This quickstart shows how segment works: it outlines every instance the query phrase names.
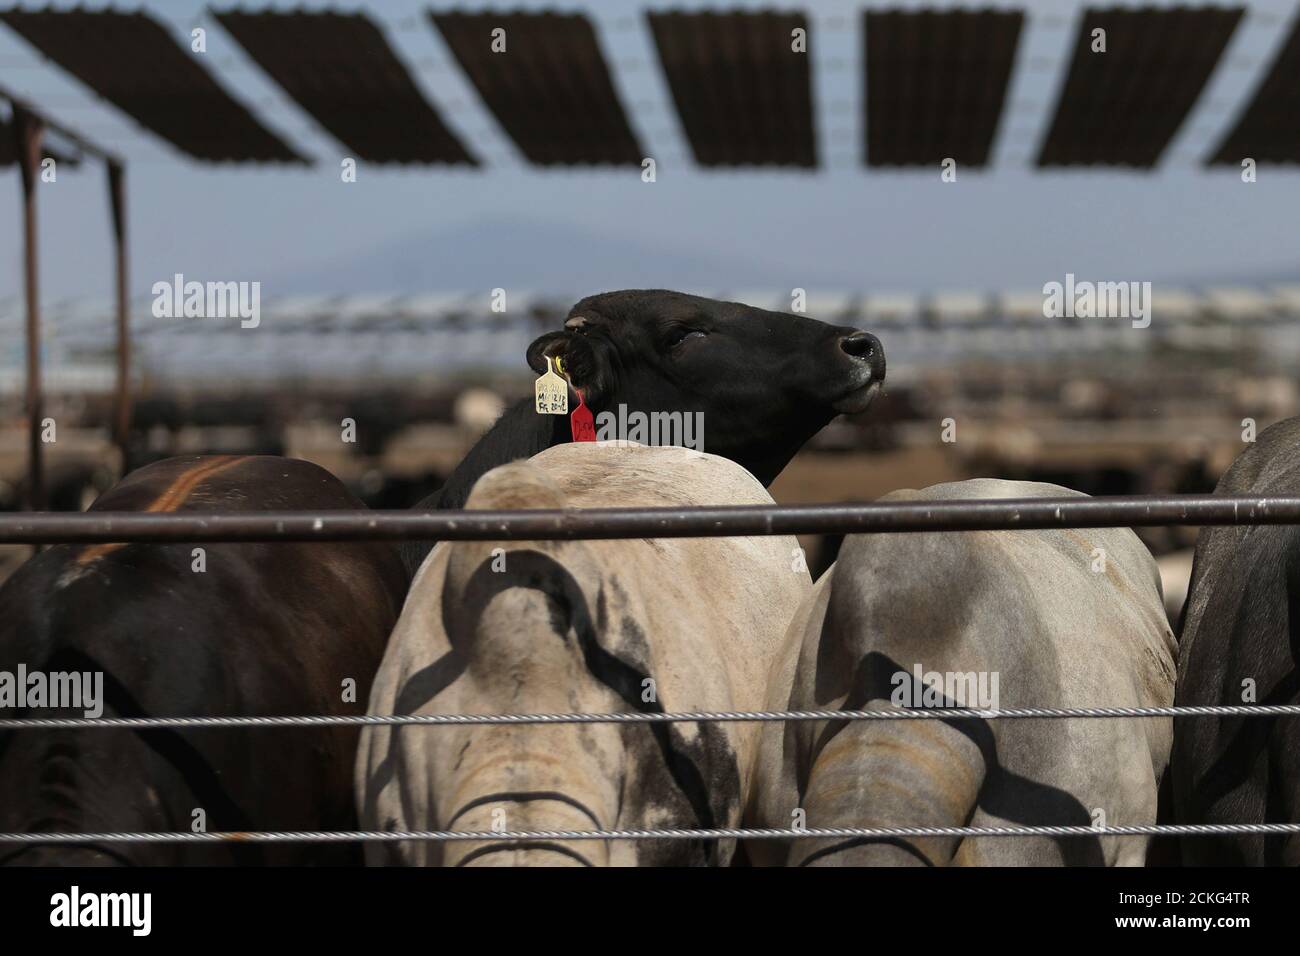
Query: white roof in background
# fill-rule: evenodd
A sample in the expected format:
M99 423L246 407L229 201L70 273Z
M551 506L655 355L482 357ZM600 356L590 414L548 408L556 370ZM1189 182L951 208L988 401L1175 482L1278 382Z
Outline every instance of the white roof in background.
M790 313L794 311L795 298L793 292L745 290L708 293L691 293L777 312ZM857 297L855 293L843 292L805 291L803 311L799 312L818 319L824 316L843 316L851 310Z
M391 294L366 293L349 295L333 301L327 311L335 315L350 318L373 316L390 316L401 307L404 297Z
M1300 311L1300 283L1295 284L1281 284L1273 286L1272 291L1279 303L1285 308L1295 311Z
M43 310L43 317L48 316L61 322L79 325L88 323L105 322L112 324L116 313L111 302L102 298L82 296L68 299L63 299L45 306Z
M941 321L969 321L985 315L989 310L989 296L981 292L948 291L934 294L930 300L930 306L938 315Z
M24 311L20 301L12 298L0 299L0 329L7 335L15 334L24 327Z
M545 305L547 300L534 291L525 289L505 288L505 313L493 311L494 299L490 290L485 289L480 293L467 298L460 308L471 316L491 320L503 320L513 315L527 315L533 308Z
M1202 309L1204 304L1201 298L1187 289L1157 285L1152 287L1151 300L1152 314L1156 316L1184 318L1197 314Z
M1257 315L1271 310L1275 306L1271 297L1257 289L1248 287L1225 287L1206 288L1205 295L1211 308L1226 316L1235 317Z
M339 297L332 295L301 295L278 297L261 303L262 309L269 313L287 318L309 318L333 312Z
M887 292L867 295L863 308L863 313L868 318L876 318L884 316L905 317L914 317L919 310L919 299L916 295L908 293L893 293Z
M130 326L133 334L138 332L158 330L173 325L182 320L171 318L154 317L153 306L154 300L152 296L141 296L129 301L128 305ZM103 313L106 317L111 314L111 307L106 302Z
M997 308L1005 315L1012 318L1032 320L1044 318L1044 309L1045 295L1040 291L1014 291L1003 293L997 297Z
M464 310L470 307L481 294L458 292L442 292L410 295L403 298L400 304L402 312L417 318L433 317Z
M856 293L844 292L828 292L819 290L808 292L806 296L806 314L811 317L824 320L836 318L844 315L852 309L857 298Z

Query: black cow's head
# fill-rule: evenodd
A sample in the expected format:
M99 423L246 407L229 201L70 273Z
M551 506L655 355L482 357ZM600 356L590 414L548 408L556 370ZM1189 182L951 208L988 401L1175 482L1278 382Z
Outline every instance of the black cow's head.
M868 406L885 377L885 356L879 340L868 332L819 322L811 318L662 290L632 290L599 294L579 301L570 312L564 330L543 335L528 348L528 364L539 373L547 370L546 356L560 357L572 384L580 390L593 412L616 411L621 403L631 412L701 412L704 417L704 451L733 459L768 485L806 441L838 414L860 412Z

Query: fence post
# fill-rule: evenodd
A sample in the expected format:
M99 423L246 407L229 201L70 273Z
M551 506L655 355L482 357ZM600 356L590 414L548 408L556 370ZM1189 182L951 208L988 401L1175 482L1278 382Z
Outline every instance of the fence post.
M117 352L116 389L113 413L113 438L119 449L122 475L130 472L129 444L131 409L130 372L131 348L129 326L125 196L124 167L119 161L111 160L106 165L114 235L116 270L116 320Z
M22 178L24 217L25 294L26 304L26 405L29 421L28 472L27 504L30 510L41 510L45 507L44 479L41 438L43 403L41 378L36 209L35 195L39 171L44 125L39 118L15 103L12 116L17 159Z

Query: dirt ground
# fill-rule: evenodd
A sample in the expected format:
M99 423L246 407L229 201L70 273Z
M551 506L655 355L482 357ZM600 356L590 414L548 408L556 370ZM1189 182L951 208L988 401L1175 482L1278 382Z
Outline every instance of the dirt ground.
M785 504L808 504L865 501L872 501L891 491L903 488L919 488L945 481L957 480L965 476L960 463L952 453L943 448L914 448L874 455L867 453L849 453L803 452L796 456L769 489L777 502Z

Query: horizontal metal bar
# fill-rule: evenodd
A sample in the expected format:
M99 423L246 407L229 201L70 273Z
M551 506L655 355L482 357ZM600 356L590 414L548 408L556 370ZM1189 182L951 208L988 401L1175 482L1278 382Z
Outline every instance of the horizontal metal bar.
M647 829L605 830L485 831L333 831L169 832L0 833L0 844L177 843L309 843L437 841L632 840L772 839L867 838L1083 836L1090 837L1119 837L1168 835L1191 836L1226 834L1300 834L1300 823L1269 823L1265 824L1216 824L1144 825L1102 827L1089 825L978 827L860 827Z
M101 512L74 513L41 512L0 514L0 543L56 544L74 543L378 540L548 540L738 536L785 534L1007 530L1062 528L1300 524L1300 497L1185 495L932 501L894 501L857 504L522 510L374 511L367 510L180 513Z
M725 722L830 721L996 719L1057 719L1146 718L1202 716L1300 716L1300 704L1276 705L1223 705L1111 708L1025 708L991 709L953 708L858 710L766 711L634 712L525 714L459 714L211 717L77 718L0 718L0 730L49 729L174 729L349 726L443 726L529 724Z

